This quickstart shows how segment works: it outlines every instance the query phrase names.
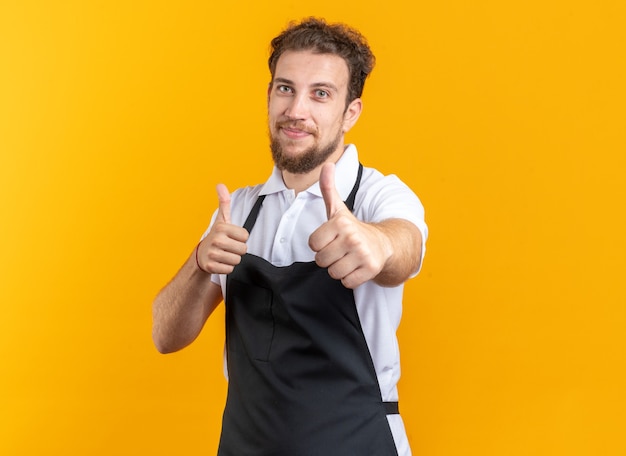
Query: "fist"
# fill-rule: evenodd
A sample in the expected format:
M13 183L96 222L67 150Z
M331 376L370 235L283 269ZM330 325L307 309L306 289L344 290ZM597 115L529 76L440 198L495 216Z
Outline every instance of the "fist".
M231 223L230 214L230 193L225 185L219 183L217 190L219 204L218 213L209 233L197 247L196 256L198 267L205 272L212 274L228 274L232 272L235 266L241 262L241 258L247 251L246 243L249 234L244 228Z
M316 254L315 260L319 267L328 268L329 275L333 278L341 281L345 287L353 289L365 282L374 278L381 272L391 254L388 239L375 225L359 221L345 205L335 186L335 164L324 164L321 172L319 184L326 208L328 220L312 233L309 239L309 245Z

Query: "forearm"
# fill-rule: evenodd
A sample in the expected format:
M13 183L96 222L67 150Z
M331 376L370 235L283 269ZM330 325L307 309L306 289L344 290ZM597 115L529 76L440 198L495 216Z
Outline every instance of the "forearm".
M162 353L170 353L181 349L190 344L199 334L206 320L221 300L221 290L219 285L211 282L210 275L202 271L197 267L194 252L176 275L161 291L154 300L153 307L153 340L158 350Z
M390 287L399 285L406 281L409 277L418 271L421 262L422 236L418 228L412 223L403 219L390 219L380 223L372 224L379 232L381 236L381 242L389 255L380 273L373 279L378 285Z

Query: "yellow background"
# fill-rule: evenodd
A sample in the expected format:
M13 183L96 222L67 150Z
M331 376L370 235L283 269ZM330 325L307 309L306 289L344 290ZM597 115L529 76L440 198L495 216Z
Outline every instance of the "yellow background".
M215 183L224 182L231 188L264 181L271 168L265 122L268 42L291 19L316 14L353 24L367 36L379 62L365 89L363 117L347 139L358 145L363 163L400 176L422 197L431 233L423 273L407 286L405 313L399 334L402 351L401 407L415 455L626 455L626 233L625 44L626 4L622 0L440 1L347 1L288 2L0 0L0 455L152 455L215 454L226 385L221 370L223 332L220 312L209 321L201 337L186 350L169 356L157 355L150 338L152 299L190 253L216 206Z

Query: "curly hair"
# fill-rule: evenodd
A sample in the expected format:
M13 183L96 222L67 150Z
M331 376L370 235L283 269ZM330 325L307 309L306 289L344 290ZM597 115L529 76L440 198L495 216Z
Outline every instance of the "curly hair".
M343 58L348 67L350 75L346 105L356 98L361 97L366 79L373 69L375 64L375 58L365 38L355 29L340 23L329 24L324 19L311 17L298 22L291 22L285 30L271 41L271 54L268 61L270 72L273 80L279 57L286 51L300 51L309 50L318 54L332 54Z

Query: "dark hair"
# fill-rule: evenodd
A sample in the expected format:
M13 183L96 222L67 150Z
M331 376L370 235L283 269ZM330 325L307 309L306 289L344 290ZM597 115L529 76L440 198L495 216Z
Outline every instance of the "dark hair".
M268 61L270 71L273 80L278 59L286 51L300 51L309 50L319 54L332 54L343 58L349 68L349 83L346 104L357 98L361 97L366 79L373 69L375 64L375 58L365 38L356 30L344 24L339 23L329 24L323 19L310 17L299 22L291 22L285 30L271 41L271 54Z

